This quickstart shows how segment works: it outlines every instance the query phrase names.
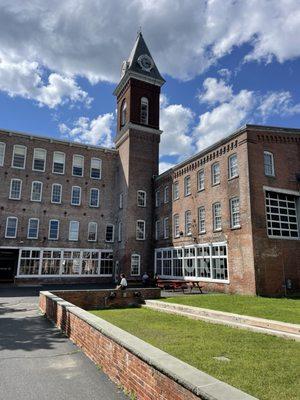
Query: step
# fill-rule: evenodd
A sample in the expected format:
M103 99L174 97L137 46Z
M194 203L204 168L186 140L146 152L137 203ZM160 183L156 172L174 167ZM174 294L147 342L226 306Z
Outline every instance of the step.
M180 315L195 319L213 323L221 324L247 330L278 336L283 338L297 340L295 341L300 341L300 326L296 324L290 324L282 322L247 316L243 316L238 314L234 314L218 311L183 305L152 300L146 300L143 307L150 308L158 311Z

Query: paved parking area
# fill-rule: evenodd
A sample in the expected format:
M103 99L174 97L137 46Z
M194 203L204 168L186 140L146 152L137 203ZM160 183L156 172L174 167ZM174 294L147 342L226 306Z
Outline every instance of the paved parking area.
M120 389L108 379L106 375L93 364L70 340L65 337L47 320L38 313L38 293L41 288L13 288L0 285L0 368L1 372L0 387L0 400L45 400L51 398L55 400L123 400L128 399Z

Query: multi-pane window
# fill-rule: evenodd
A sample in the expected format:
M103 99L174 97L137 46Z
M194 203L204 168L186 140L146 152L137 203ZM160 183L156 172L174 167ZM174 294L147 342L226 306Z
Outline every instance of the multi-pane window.
M169 237L169 218L167 217L165 218L164 219L164 239L170 238Z
M173 217L174 231L174 237L176 238L180 236L179 218L179 214L175 214Z
M220 183L220 164L218 163L214 163L212 166L211 170L212 176L212 185L215 185Z
M60 204L61 203L62 195L62 185L60 184L56 184L56 183L52 185L52 189L51 200L52 203Z
M186 247L168 248L164 248L156 249L155 254L155 272L160 276L168 278L189 277L199 278L204 281L228 281L227 245L223 242L218 244L206 243Z
M231 228L236 228L240 227L240 211L239 198L237 197L230 199L230 205L231 223Z
M124 126L126 124L127 114L127 104L125 100L124 99L121 107L121 126Z
M22 181L19 179L12 179L10 185L10 190L9 199L18 200L22 199L21 198L22 185Z
M168 203L169 201L169 186L165 186L164 189L164 203Z
M146 192L141 190L138 190L137 193L137 205L140 207L146 207Z
M145 240L145 232L146 224L144 220L137 220L136 225L136 240Z
M59 221L57 220L50 220L49 223L49 227L48 238L51 240L58 240L59 234Z
M99 207L99 193L100 193L99 189L95 188L91 188L90 191L90 207Z
M45 250L42 252L41 258L42 262L41 273L43 275L59 275L60 273L61 259L61 251L53 250L53 251L49 249L50 250Z
M221 230L222 228L221 210L221 205L218 201L217 203L214 203L212 207L213 211L213 230L216 231Z
M158 240L159 240L160 236L160 222L158 219L155 223L155 239Z
M27 149L25 146L19 145L14 145L13 151L12 166L12 167L20 169L24 169L25 168L26 156Z
M272 152L264 151L264 172L266 176L275 176L274 159Z
M235 153L228 158L228 175L229 179L233 178L238 176L238 167L237 156Z
M198 229L199 233L205 233L206 229L205 226L205 208L206 207L202 206L198 208Z
M190 210L189 210L185 212L185 234L186 236L190 236L192 233L192 215Z
M190 176L186 176L184 179L184 195L187 196L191 194L191 180Z
M41 252L38 250L31 250L27 249L29 250L23 250L21 251L20 260L19 272L17 273L20 275L38 275L39 273L40 257Z
M34 181L32 182L31 195L31 201L40 202L41 202L42 198L42 186L43 186L42 182L38 181Z
M158 207L159 207L160 199L160 195L159 190L156 190L155 193L155 206Z
M114 242L114 225L110 224L109 223L106 227L106 239L105 237L106 242Z
M80 155L73 155L73 159L72 174L73 176L77 176L81 177L83 176L84 166L84 157Z
M94 179L101 179L101 159L96 158L92 158L91 161L90 177Z
M27 238L30 239L36 239L38 238L39 224L39 219L35 218L30 218L28 222L28 227Z
M47 153L45 149L40 149L36 148L35 150L34 148L33 162L32 169L36 171L39 171L44 172L45 170L46 159L46 155Z
M70 221L69 226L69 241L78 241L79 233L79 222L77 221Z
M3 166L4 165L5 151L5 147L6 147L5 143L1 142L0 143L0 166Z
M81 201L81 187L75 186L73 186L72 189L71 201L71 205L80 205Z
M133 253L131 256L131 275L136 276L136 275L140 275L140 255L136 253Z
M8 238L16 238L18 222L18 219L15 217L8 217L6 223L5 237Z
M179 184L177 180L175 183L174 181L173 188L173 200L175 200L179 199Z
M203 190L204 190L205 186L205 179L204 170L200 170L199 172L198 170L198 191Z
M122 226L122 222L119 222L118 227L118 241L121 242L122 240L122 231L123 227Z
M141 109L140 120L141 124L148 125L148 120L149 108L148 99L146 97L142 97L141 100Z
M64 174L65 168L65 153L61 152L54 152L53 155L53 161L52 172L58 174Z
M300 238L299 229L299 224L297 212L297 205L299 208L300 202L300 197L295 195L290 194L267 191L265 196L266 206L267 232L269 237L284 238Z
M97 223L95 222L89 222L88 227L88 241L97 241Z
M123 199L124 201L123 197L123 193L120 193L119 198L119 208L122 209L123 209Z

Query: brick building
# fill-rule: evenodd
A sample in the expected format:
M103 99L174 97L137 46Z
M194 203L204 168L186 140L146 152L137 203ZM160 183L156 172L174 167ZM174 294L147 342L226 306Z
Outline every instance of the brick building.
M159 145L161 132L159 128L159 101L160 89L164 82L140 33L129 58L123 63L121 80L114 92L117 99L118 119L114 150L4 130L0 131L0 279L18 282L62 282L111 281L123 270L130 279L139 279L144 270L156 271L161 277L199 280L211 290L256 294L281 294L286 286L296 290L300 285L299 209L300 130L248 125L207 149L158 176Z

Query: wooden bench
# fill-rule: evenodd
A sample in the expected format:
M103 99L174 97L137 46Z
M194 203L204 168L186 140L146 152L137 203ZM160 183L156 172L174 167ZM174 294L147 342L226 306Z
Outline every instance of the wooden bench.
M175 291L177 289L181 289L184 293L184 289L186 289L190 288L190 292L191 292L193 288L198 288L201 294L203 293L202 290L203 286L200 285L200 282L183 280L176 280L158 279L156 282L157 287L159 287L162 289L167 290L171 290Z

